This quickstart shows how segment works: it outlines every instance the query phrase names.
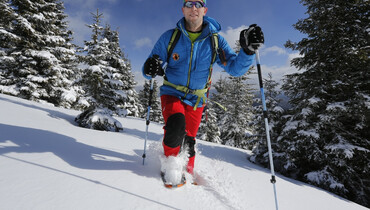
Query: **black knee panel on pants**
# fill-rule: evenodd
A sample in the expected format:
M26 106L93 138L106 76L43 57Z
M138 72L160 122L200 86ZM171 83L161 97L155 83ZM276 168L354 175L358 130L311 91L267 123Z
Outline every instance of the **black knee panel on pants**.
M186 135L185 128L185 118L184 114L180 113L178 113L171 115L167 120L167 122L164 128L166 131L164 139L164 144L169 147L173 148L177 147L181 145L184 139L185 133Z
M195 146L196 140L195 142L195 137L186 136L185 138L185 142L187 146L189 149L189 157L191 157L195 156Z

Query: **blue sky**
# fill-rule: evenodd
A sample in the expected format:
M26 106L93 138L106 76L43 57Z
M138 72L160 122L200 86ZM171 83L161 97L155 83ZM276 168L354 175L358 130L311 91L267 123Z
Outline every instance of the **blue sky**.
M120 36L120 44L126 56L131 62L133 71L136 79L140 85L143 81L140 70L154 44L162 33L167 30L174 27L178 20L183 16L181 10L183 0L64 0L65 8L65 12L68 16L69 25L74 34L75 43L82 45L84 40L89 40L91 35L91 30L85 25L93 22L91 12L96 13L97 8L99 8L99 12L104 14L103 23L109 23L113 29L118 29ZM207 5L209 9L207 15L217 20L221 24L222 29L221 33L232 47L235 45L235 41L239 38L240 31L251 24L256 23L261 26L265 36L265 44L260 51L261 55L262 70L266 76L269 71L277 81L285 74L297 71L294 67L290 67L289 62L292 58L297 57L299 53L283 48L286 40L299 41L305 36L292 27L298 20L306 17L304 6L300 4L298 0L260 0L256 1L248 0L208 0ZM221 73L220 68L216 68L213 78L217 79Z

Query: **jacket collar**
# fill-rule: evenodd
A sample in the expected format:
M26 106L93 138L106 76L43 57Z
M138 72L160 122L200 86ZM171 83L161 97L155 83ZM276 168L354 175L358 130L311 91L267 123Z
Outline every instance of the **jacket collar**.
M213 33L217 33L221 31L221 25L214 19L207 16L204 16L203 21L203 28L202 33L198 38L198 39L202 39L205 38ZM184 17L178 21L176 26L187 36L189 36L188 33L185 28L185 19Z

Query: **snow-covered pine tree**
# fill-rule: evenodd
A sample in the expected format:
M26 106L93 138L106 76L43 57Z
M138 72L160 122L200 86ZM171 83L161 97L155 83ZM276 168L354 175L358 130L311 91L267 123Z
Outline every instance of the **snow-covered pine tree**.
M308 36L297 43L287 42L286 47L299 51L303 57L293 59L292 64L303 71L299 73L288 75L283 88L291 100L292 108L290 117L284 127L279 143L285 147L285 169L289 175L331 191L337 194L366 206L370 208L370 116L370 112L369 29L369 17L370 5L368 0L337 0L333 1L319 0L301 0L307 8L308 17L297 22L294 27Z
M159 98L159 93L158 82L155 80L153 80L153 91L150 114L150 121L161 123L165 123L162 115L161 106ZM139 92L139 97L141 105L146 109L143 109L140 115L141 117L146 119L147 115L147 109L149 102L148 102L150 90L150 83L147 79L144 84L144 88Z
M269 124L270 136L274 156L280 156L284 154L284 151L280 151L279 144L277 144L277 140L281 132L281 128L285 120L282 117L284 113L284 109L280 105L281 99L277 98L281 95L281 90L278 89L279 83L272 79L272 73L268 73L268 78L263 78L263 84L265 92L266 103L266 107L268 112L268 120ZM253 154L250 159L254 162L257 162L266 166L269 164L267 142L265 123L263 114L263 110L260 93L258 94L254 100L258 106L254 106L256 117L253 123L256 132L251 138L251 142L249 142L253 148Z
M212 106L207 105L204 112L203 113L202 120L197 135L197 139L216 143L221 144L222 142L220 135L221 135L220 130L218 126L216 113L215 112L213 107L212 109Z
M124 68L126 68L125 62L117 57L117 48L112 46L109 41L108 38L114 39L113 32L109 31L109 27L105 28L105 37L103 33L104 29L101 25L102 13L101 15L97 9L97 13L93 14L94 23L88 26L93 32L90 41L85 41L85 45L86 55L83 59L87 66L80 82L86 94L86 97L90 105L90 107L77 117L76 121L80 126L100 130L115 131L119 131L123 129L119 121L113 118L113 114L120 116L127 116L127 110L122 108L126 101L127 96L124 90L124 84L122 81L123 77L122 72Z
M102 37L107 39L109 42L108 46L110 51L110 53L106 59L109 64L112 68L116 69L112 74L112 78L119 81L123 83L119 89L121 89L125 94L125 100L124 104L120 105L122 108L127 110L127 116L139 117L140 113L144 110L139 101L138 94L135 89L136 83L134 79L134 76L131 70L131 64L129 60L125 56L123 52L120 47L119 40L119 33L115 30L111 30L111 25L107 24L102 33Z
M214 111L217 117L218 126L220 131L220 136L222 143L236 147L249 149L249 136L255 131L251 122L253 118L254 114L252 106L253 102L253 88L244 81L249 80L248 75L253 74L254 67L252 66L248 71L246 75L236 78L231 77L227 79L222 77L216 82L215 87L217 93L213 95L212 99L224 106L228 110L226 111L216 104L213 105ZM241 47L239 42L237 39L234 49L236 53L240 53ZM238 104L238 106L234 106L233 104ZM232 95L234 94L241 94L239 95ZM236 88L242 88L239 90Z
M67 28L66 16L64 13L64 7L62 2L58 0L43 1L39 0L32 1L26 0L11 0L10 7L14 10L14 14L8 18L14 18L9 29L12 36L12 50L7 54L16 61L17 64L7 69L9 78L7 78L7 86L2 88L6 93L31 100L50 103L57 106L61 105L63 101L68 100L68 102L73 103L77 100L75 95L71 95L71 87L77 68L77 63L75 57L75 46L70 43L72 33Z
M15 91L15 79L13 74L13 70L16 65L16 60L12 57L8 56L12 51L20 40L20 38L13 33L14 27L14 20L16 19L16 15L14 10L10 5L10 0L0 0L0 14L2 14L0 17L0 93L3 93L12 95L16 95L18 91Z
M7 30L12 29L13 20L15 19L15 15L14 11L10 6L10 0L0 0L0 10L2 15L0 17L0 26L2 29L3 30ZM4 44L8 44L6 43L1 43ZM1 32L4 33L6 32Z
M250 126L250 122L252 121L254 115L252 105L253 101L253 97L251 85L247 84L245 80L249 79L246 75L239 77L231 77L223 81L222 78L215 85L216 90L221 92L215 93L213 99L224 106L227 110L226 112L216 105L215 104L214 108L219 110L217 111L219 119L218 121L221 134L220 136L223 144L240 148L247 148L247 144L246 137L247 133L254 133L253 127Z
M220 77L213 85L216 91L215 93L212 93L211 97L212 101L214 101L218 103L223 106L225 102L226 104L227 102L227 97L226 95L228 79L221 76ZM221 107L216 104L212 103L208 103L209 106L213 108L214 108L215 116L216 114L218 120L225 114L225 110Z

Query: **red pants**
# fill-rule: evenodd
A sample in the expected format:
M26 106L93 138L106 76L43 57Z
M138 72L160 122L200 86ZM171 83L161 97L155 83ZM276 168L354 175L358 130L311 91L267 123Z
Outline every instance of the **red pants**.
M181 148L184 138L189 147L189 160L187 168L187 171L192 174L193 172L195 156L194 146L195 142L195 139L201 120L204 107L199 107L194 111L192 106L190 106L184 103L178 98L173 96L167 95L162 95L161 98L162 112L164 119L165 123L164 130L164 138L163 142L164 152L165 156L177 156Z

